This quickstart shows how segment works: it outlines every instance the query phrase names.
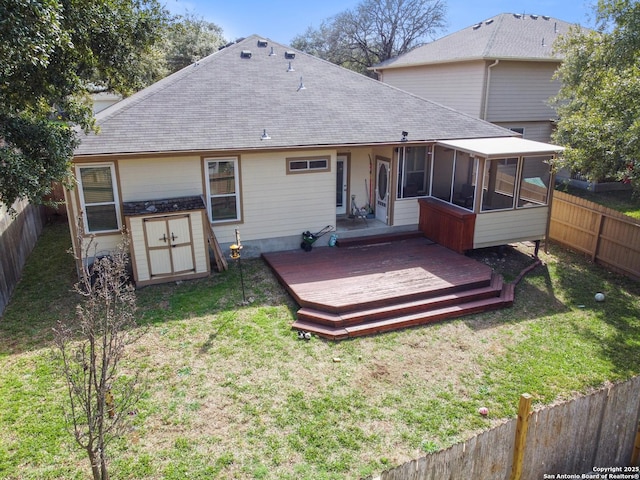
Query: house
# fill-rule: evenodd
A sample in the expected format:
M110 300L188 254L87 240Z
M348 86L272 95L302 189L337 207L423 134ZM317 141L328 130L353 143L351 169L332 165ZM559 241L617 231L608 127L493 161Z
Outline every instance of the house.
M368 233L386 229L417 229L422 207L417 199L429 199L455 211L479 217L474 224L480 235L477 245L501 244L516 240L544 238L548 210L549 161L560 148L551 145L523 140L512 132L258 36L251 36L219 51L96 114L99 133L83 135L72 162L78 186L65 194L76 254L78 235L93 236L98 250L86 257L108 254L117 244L124 228L130 237L134 278L139 285L206 276L211 272L208 241L214 234L225 252L240 232L244 255L300 248L302 231L318 231L366 205L375 212ZM484 215L489 220L503 214L508 218L506 231L479 220Z
M554 50L554 43L560 35L566 34L572 25L561 20L541 15L503 13L480 22L372 67L381 81L520 133L527 139L548 143L557 115L548 100L558 93L560 85L553 77L563 57Z

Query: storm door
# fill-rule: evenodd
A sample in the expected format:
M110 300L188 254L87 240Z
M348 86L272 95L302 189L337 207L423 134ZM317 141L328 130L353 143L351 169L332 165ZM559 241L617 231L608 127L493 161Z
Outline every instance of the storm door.
M375 219L388 224L389 216L388 212L389 208L390 167L390 162L385 160L377 159L376 168L376 190Z

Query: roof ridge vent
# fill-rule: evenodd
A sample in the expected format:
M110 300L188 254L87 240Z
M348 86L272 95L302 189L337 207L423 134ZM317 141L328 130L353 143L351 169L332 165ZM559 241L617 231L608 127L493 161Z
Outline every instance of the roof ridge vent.
M549 20L551 17L547 15L542 15L542 18L545 20Z
M487 25L489 25L493 23L494 21L494 19L492 18L485 21L486 26Z
M252 56L252 52L249 50L242 50L241 53L241 58L251 58Z
M530 14L530 18L536 20L537 20L539 16L536 14Z
M285 51L285 58L288 59L294 59L296 55L295 52L291 51Z
M513 16L518 19L520 19L524 16L523 15L518 13L514 13Z
M257 42L257 46L261 48L266 48L268 45L268 41L264 39L259 39Z
M475 30L479 29L482 25L482 23L477 23L472 26L473 30Z

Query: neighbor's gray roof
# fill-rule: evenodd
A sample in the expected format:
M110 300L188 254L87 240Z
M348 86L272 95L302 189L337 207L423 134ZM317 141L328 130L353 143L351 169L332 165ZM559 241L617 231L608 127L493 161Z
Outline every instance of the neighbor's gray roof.
M388 60L372 67L379 70L437 63L484 59L501 59L551 61L559 61L562 57L553 51L553 45L559 35L566 34L572 24L548 16L525 14L516 14L504 13L487 19L449 35L414 49L406 54Z
M156 152L234 150L349 145L365 145L399 142L403 130L409 132L408 140L416 141L509 136L509 131L438 104L428 101L385 84L268 40L268 47L258 47L261 37L253 36L217 52L102 111L96 117L99 134L82 135L75 155ZM285 51L295 52L295 59L285 59ZM251 51L251 58L241 58L241 51ZM265 129L271 140L260 139ZM301 79L306 89L299 90ZM295 72L288 71L289 61Z

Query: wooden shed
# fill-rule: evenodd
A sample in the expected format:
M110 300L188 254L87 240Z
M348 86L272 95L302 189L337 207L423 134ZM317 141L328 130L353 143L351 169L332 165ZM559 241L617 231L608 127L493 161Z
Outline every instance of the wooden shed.
M123 211L127 228L131 241L131 255L134 279L139 286L176 280L204 277L210 274L210 267L206 229L208 225L206 210L203 199L198 196L123 203Z

